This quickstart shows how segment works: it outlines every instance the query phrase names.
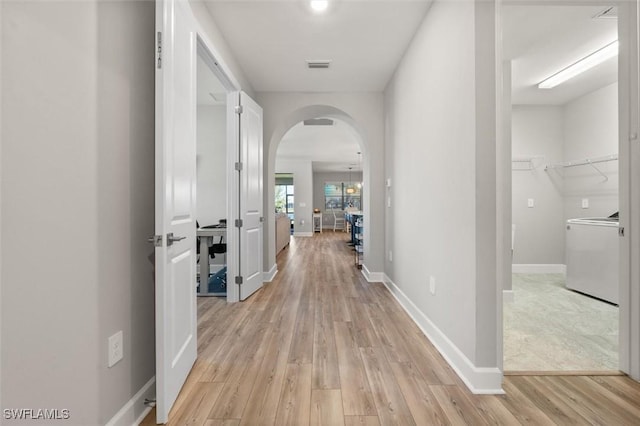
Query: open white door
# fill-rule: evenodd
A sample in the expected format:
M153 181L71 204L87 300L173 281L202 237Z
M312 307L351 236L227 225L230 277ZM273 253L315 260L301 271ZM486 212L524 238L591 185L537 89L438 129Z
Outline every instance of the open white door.
M197 357L196 262L196 98L196 40L195 23L187 0L158 0L156 11L157 48L156 69L156 136L155 221L156 243L155 256L156 290L156 376L157 422L163 424L167 422L169 412Z
M238 100L235 117L239 121L236 128L239 129L238 175L239 203L238 209L240 219L238 269L241 275L235 279L239 287L239 299L244 300L263 286L262 262L263 220L263 141L262 108L243 91L234 99Z

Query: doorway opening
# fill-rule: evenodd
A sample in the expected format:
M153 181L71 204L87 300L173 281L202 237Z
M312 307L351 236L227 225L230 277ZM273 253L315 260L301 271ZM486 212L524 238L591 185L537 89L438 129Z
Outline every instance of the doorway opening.
M294 194L295 190L293 173L276 173L275 180L275 207L276 215L282 214L286 215L289 220L290 225L289 228L289 233L293 236L295 225L295 201Z
M228 246L227 232L228 200L227 137L227 90L206 60L206 49L201 47L198 51L196 74L197 96L197 111L196 134L197 149L196 156L197 180L196 194L198 227L197 231L198 273L198 295L221 297L226 300L228 280L227 275L227 253L234 248Z
M619 264L618 213L622 204L618 171L619 122L618 105L618 55L551 89L538 88L537 83L619 39L616 7L592 6L509 5L502 8L504 75L511 79L505 103L511 106L509 114L512 161L512 285L507 289L503 310L503 369L509 373L538 372L618 372L620 365Z
M298 121L284 134L278 146L275 161L276 214L281 210L290 215L293 220L293 237L311 237L327 231L343 232L345 243L352 245L354 253L359 248L362 254L362 243L358 248L349 232L349 217L362 216L363 160L359 138L355 136L351 125L345 121L333 116L318 115ZM284 184L292 184L295 180L295 202L287 203L282 202ZM285 194L294 202L293 194ZM276 236L276 246L282 246Z

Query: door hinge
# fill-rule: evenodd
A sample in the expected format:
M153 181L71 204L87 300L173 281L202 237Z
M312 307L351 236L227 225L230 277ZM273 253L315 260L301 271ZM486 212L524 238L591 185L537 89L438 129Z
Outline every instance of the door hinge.
M239 115L243 113L243 106L241 105L237 105L239 106L235 106L234 109L235 113Z
M235 227L240 228L244 227L243 226L243 220L241 219L236 219L235 222Z
M263 223L264 223L265 219L262 215L259 219L260 222Z
M155 244L154 245L154 247L162 247L162 243L163 239L162 235L156 235L149 237L147 240L147 242Z
M243 285L243 277L241 276L236 276L235 279L235 284L241 285L242 283Z
M243 168L243 164L240 162L236 162L235 165L235 170L237 171L241 171Z
M625 228L623 227L619 227L618 232L619 237L624 237L625 235Z
M157 68L160 69L162 68L162 32L157 32Z

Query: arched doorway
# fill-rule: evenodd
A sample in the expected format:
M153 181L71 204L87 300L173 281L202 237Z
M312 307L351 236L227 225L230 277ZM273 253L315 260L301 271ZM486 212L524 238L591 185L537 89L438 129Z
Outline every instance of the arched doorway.
M306 120L321 118L333 119L345 124L354 139L360 147L362 166L363 188L371 188L371 171L369 149L362 127L354 120L352 116L341 109L328 105L309 105L297 109L293 111L280 121L271 134L265 134L265 139L268 143L267 157L265 166L265 209L267 217L267 224L272 224L275 220L275 174L276 156L279 145L285 135L297 124ZM273 265L270 271L266 271L266 280L271 279L276 272L275 265L275 227L267 225L265 230L265 266ZM368 190L363 192L362 207L365 223L367 222L371 209L371 192ZM308 205L300 209L299 217L307 217L311 221L313 206ZM365 226L365 260L370 249L367 242L372 240L368 235L372 231Z

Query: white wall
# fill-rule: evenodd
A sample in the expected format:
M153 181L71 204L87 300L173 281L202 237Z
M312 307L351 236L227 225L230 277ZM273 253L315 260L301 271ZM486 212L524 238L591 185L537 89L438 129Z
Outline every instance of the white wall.
M236 89L241 89L255 99L255 94L253 88L236 60L226 40L220 31L216 23L205 4L203 0L189 0L190 5L194 16L199 26L200 35L204 37L214 51L212 52L227 74L237 86Z
M104 425L154 374L153 268L149 257L154 249L145 241L153 232L154 75L153 58L143 52L153 51L155 10L152 2L2 2L2 123L2 285L2 372L3 408L69 408L71 417L70 425ZM119 329L124 331L124 359L112 368L107 368L107 338Z
M268 204L274 201L274 169L277 147L283 135L294 125L305 119L320 116L340 119L350 124L361 137L361 142L364 180L366 184L363 209L368 224L365 228L365 240L372 243L365 245L363 270L378 273L372 276L381 276L384 266L384 179L383 140L384 132L383 97L381 93L257 93L256 101L263 107L265 155L266 165L264 174L265 190L265 210L267 214L264 229L265 234L264 265L265 271L271 270L275 263L274 209Z
M512 112L512 154L514 158L542 156L532 161L533 170L524 170L529 164L514 163L512 175L512 206L513 222L516 226L513 264L564 264L564 249L565 243L563 182L556 173L545 171L545 164L556 161L561 161L563 157L564 123L563 108L559 106L514 106ZM528 199L533 199L534 207L528 208Z
M391 196L391 208L387 209L387 232L386 253L393 251L393 266L386 268L393 290L471 387L496 390L500 388L500 375L497 369L496 313L496 192L495 169L496 154L495 117L494 13L492 4L467 2L435 2L432 6L385 92L385 177L392 180L386 195ZM435 295L429 292L429 277L434 277L436 284Z
M277 160L275 166L275 173L289 173L293 174L294 193L294 203L295 201L294 216L295 221L294 228L294 236L303 236L312 234L313 230L312 220L313 204L313 174L311 161L302 160L296 161L288 160Z
M569 103L564 106L564 161L569 161L604 156L618 153L618 84L614 83L584 96ZM595 165L609 177L608 182L590 166L582 166L562 169L565 192L564 214L566 219L580 217L607 217L618 210L618 189L619 185L618 160ZM581 209L581 201L584 197L589 200L589 209Z
M197 220L201 226L215 224L221 219L225 219L227 215L227 159L226 106L209 106L199 105L197 109Z
M545 165L605 156L618 153L618 103L617 98L618 84L614 83L578 98L562 106L513 106L513 157L540 156L545 157L534 161L535 169L530 171L513 171L513 222L517 226L513 264L565 264L565 225L567 218L608 216L618 210L618 161L612 161L595 165L610 178L606 180L590 166L543 170ZM589 199L589 209L582 209L582 199ZM535 206L529 209L526 201L533 197Z

